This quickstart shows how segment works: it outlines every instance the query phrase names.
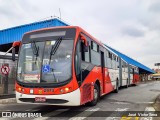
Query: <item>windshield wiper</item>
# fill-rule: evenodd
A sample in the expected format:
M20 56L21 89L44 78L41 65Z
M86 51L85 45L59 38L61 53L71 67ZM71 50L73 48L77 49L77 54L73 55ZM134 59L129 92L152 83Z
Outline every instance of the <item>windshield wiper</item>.
M33 53L34 55L39 56L39 52L38 54L39 50L39 47L37 47L35 41L32 42L32 47Z
M52 55L54 55L56 52L62 40L62 37L58 38L58 39L54 45L52 46L50 54L49 63L50 63Z
M32 44L32 49L33 53L36 57L35 63L36 65L37 58L39 55L39 45L38 48L35 42L36 41L33 41Z
M52 46L50 54L49 63L49 65L51 60L52 54L53 56L56 52L62 40L62 37L59 37L54 45ZM52 68L53 76L56 81L58 81L56 77L54 72L54 68Z

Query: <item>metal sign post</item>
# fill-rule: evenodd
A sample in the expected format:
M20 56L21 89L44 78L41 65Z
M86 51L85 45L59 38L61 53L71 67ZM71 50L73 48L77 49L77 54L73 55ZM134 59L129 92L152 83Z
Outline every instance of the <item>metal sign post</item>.
M1 68L1 73L5 76L4 87L4 94L8 94L8 75L10 70L9 65L8 63L4 63Z

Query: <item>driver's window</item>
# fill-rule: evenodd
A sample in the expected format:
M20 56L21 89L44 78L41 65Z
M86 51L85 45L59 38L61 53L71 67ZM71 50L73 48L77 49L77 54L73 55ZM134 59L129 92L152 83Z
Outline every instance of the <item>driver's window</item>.
M80 45L81 41L78 41L77 46L76 44L76 49L75 62L75 68L76 76L79 83L81 80L81 58Z

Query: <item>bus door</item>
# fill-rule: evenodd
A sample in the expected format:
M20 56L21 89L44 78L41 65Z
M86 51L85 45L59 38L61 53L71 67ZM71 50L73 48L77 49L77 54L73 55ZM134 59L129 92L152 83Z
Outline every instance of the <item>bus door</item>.
M105 75L105 63L104 52L101 51L101 67L102 75L102 79L103 83L102 81L103 85L103 92L104 94L106 88L105 84L106 86Z

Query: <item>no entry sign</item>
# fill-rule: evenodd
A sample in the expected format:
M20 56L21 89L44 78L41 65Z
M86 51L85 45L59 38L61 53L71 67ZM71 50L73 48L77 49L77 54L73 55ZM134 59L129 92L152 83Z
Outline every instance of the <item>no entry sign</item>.
M7 75L9 73L10 69L8 64L4 64L6 65L2 65L1 69L1 73L5 75Z

